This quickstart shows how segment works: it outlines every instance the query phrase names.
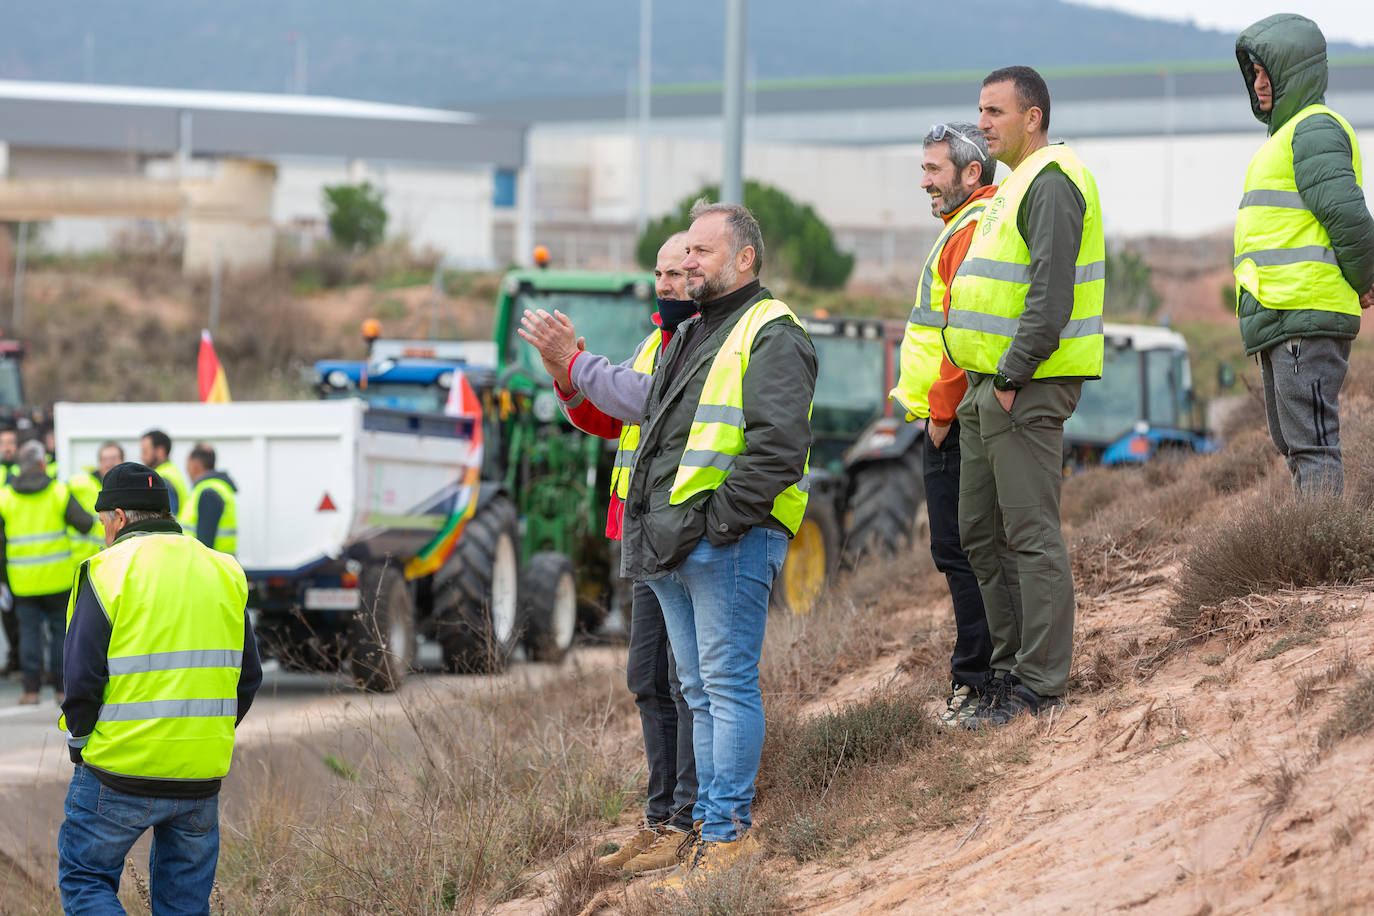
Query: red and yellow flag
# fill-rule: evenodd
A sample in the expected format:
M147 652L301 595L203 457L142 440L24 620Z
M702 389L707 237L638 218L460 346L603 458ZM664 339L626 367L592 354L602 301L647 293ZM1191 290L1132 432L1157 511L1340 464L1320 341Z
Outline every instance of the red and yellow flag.
M216 354L209 331L203 329L198 357L198 383L200 401L208 403L225 403L231 400L226 376Z

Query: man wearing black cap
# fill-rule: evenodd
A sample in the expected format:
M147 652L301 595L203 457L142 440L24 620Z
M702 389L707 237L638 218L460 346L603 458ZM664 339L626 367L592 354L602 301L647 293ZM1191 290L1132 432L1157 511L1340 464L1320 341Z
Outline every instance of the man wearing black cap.
M127 852L146 830L154 831L149 866L151 903L153 912L207 912L218 856L218 792L232 755L235 729L248 710L261 681L261 664L245 609L247 589L244 573L232 556L212 550L186 534L171 514L166 482L146 465L126 461L106 473L95 507L104 526L107 548L80 564L69 609L64 664L67 691L62 720L75 769L64 808L66 817L59 833L59 884L65 912L118 912L117 890Z

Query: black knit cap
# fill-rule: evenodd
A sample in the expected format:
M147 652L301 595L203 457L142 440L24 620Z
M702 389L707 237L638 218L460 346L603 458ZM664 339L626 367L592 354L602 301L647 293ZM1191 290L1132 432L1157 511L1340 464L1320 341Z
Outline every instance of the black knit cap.
M170 499L165 481L153 470L138 462L124 462L110 469L103 478L102 487L95 504L96 511L111 511L117 508L127 510L133 509L159 511L170 511Z

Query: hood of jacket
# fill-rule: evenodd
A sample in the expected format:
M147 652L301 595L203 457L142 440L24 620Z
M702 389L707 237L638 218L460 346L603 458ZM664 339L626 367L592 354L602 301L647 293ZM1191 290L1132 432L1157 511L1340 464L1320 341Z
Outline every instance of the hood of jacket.
M1323 103L1328 81L1326 42L1316 22L1298 14L1284 13L1272 15L1255 23L1243 31L1236 41L1236 54L1255 118L1267 125L1271 136L1299 111L1313 104ZM1272 89L1272 106L1269 112L1262 111L1253 88L1256 62L1268 71Z
M9 484L17 493L30 494L41 492L54 482L43 467L21 473L11 479Z

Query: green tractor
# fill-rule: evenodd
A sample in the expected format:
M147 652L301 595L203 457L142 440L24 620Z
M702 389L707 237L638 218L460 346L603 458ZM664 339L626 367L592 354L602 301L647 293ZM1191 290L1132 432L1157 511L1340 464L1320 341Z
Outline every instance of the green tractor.
M563 312L595 351L617 363L628 358L653 328L654 292L651 274L533 269L510 271L503 280L495 322L497 389L506 393L500 419L504 426L495 474L503 479L506 491L513 495L522 524L521 550L528 564L535 554L557 554L569 558L576 582L579 629L595 633L612 609L621 609L628 620L629 585L619 578L619 545L604 536L609 488L616 443L578 431L562 416L552 382L544 370L537 352L515 333L525 309ZM530 564L528 580L533 589L541 572Z
M872 558L893 554L929 539L921 471L924 423L907 423L897 415L887 395L897 380L904 325L899 321L819 315L802 319L817 353L818 373L812 417L813 439L810 458L810 494L805 519L791 545L772 602L795 613L807 613L815 604L839 567L853 569Z
M521 546L531 588L538 573L530 560L538 554L568 556L576 577L580 628L594 633L612 608L628 610L629 584L619 578L619 545L603 537L615 443L576 431L560 413L556 394L535 350L515 333L525 309L563 312L592 349L617 363L627 358L654 327L652 276L645 273L535 270L510 271L503 280L494 333L499 390L508 403L501 413L504 426L491 475L501 478L522 519ZM896 382L903 323L870 319L817 317L802 320L816 347L819 369L813 418L809 507L773 592L773 606L801 614L810 611L841 564L853 568L868 558L905 549L922 538L925 522L921 467L922 423L907 424L895 415L886 394Z

